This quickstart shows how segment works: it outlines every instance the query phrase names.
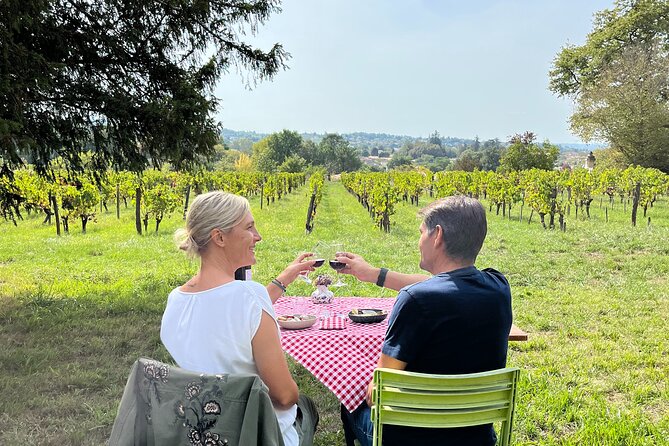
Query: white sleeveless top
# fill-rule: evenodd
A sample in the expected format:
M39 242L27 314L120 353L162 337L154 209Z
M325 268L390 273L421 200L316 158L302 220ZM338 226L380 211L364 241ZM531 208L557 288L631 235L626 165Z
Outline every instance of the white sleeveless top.
M274 310L268 294L264 286L254 281L234 281L202 292L188 293L175 288L169 295L161 326L161 340L178 365L185 369L208 374L239 373L258 374L253 355L251 342L260 324L262 312L266 312L276 321ZM298 435L293 425L296 418L297 405L285 410L274 408L286 446L298 446Z

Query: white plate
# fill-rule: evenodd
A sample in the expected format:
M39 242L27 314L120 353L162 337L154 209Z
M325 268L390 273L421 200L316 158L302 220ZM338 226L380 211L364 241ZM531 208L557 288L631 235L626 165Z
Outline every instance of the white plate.
M294 319L282 320L282 318L287 316L278 316L277 321L282 328L287 329L302 329L310 327L315 323L317 319L315 315L290 315L293 316L299 316L301 320Z

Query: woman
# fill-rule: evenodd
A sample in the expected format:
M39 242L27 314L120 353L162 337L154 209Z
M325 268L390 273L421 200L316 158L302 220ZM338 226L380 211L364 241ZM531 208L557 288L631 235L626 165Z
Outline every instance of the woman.
M302 271L312 271L315 260L306 260L310 253L301 255L294 261L265 288L256 282L234 280L235 269L256 263L255 246L262 239L255 226L248 202L245 198L220 191L215 191L200 195L194 200L188 213L185 230L178 231L177 236L183 240L178 247L191 256L201 258L201 265L198 273L187 282L170 293L162 321L161 336L164 345L180 367L198 372L214 374L229 373L249 373L259 375L268 388L286 446L311 445L318 417L313 402L298 393L297 385L291 376L280 343L279 334L272 303L282 295L286 288Z

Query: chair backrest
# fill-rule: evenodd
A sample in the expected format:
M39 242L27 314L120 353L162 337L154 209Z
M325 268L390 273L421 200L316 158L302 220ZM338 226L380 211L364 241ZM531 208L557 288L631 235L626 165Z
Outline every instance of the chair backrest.
M452 428L501 422L502 426L498 437L500 446L506 446L510 444L517 383L519 372L519 368L508 368L474 374L446 375L423 374L384 368L375 369L372 413L373 431L373 445L378 446L382 445L382 430L384 424L432 428Z
M110 446L167 446L189 444L205 444L214 446L233 446L250 444L268 446L283 446L283 439L267 389L257 375L232 374L212 375L190 371L149 359L141 358L134 363L124 391L108 444Z

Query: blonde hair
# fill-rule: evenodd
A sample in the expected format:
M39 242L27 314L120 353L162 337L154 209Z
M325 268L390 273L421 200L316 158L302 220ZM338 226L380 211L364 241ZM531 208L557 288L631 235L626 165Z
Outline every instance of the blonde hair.
M197 196L191 205L186 217L186 228L177 230L175 236L179 249L185 251L188 256L192 258L199 257L211 239L210 233L214 229L219 229L224 232L228 232L243 219L244 215L251 209L247 198L221 191L212 191Z

